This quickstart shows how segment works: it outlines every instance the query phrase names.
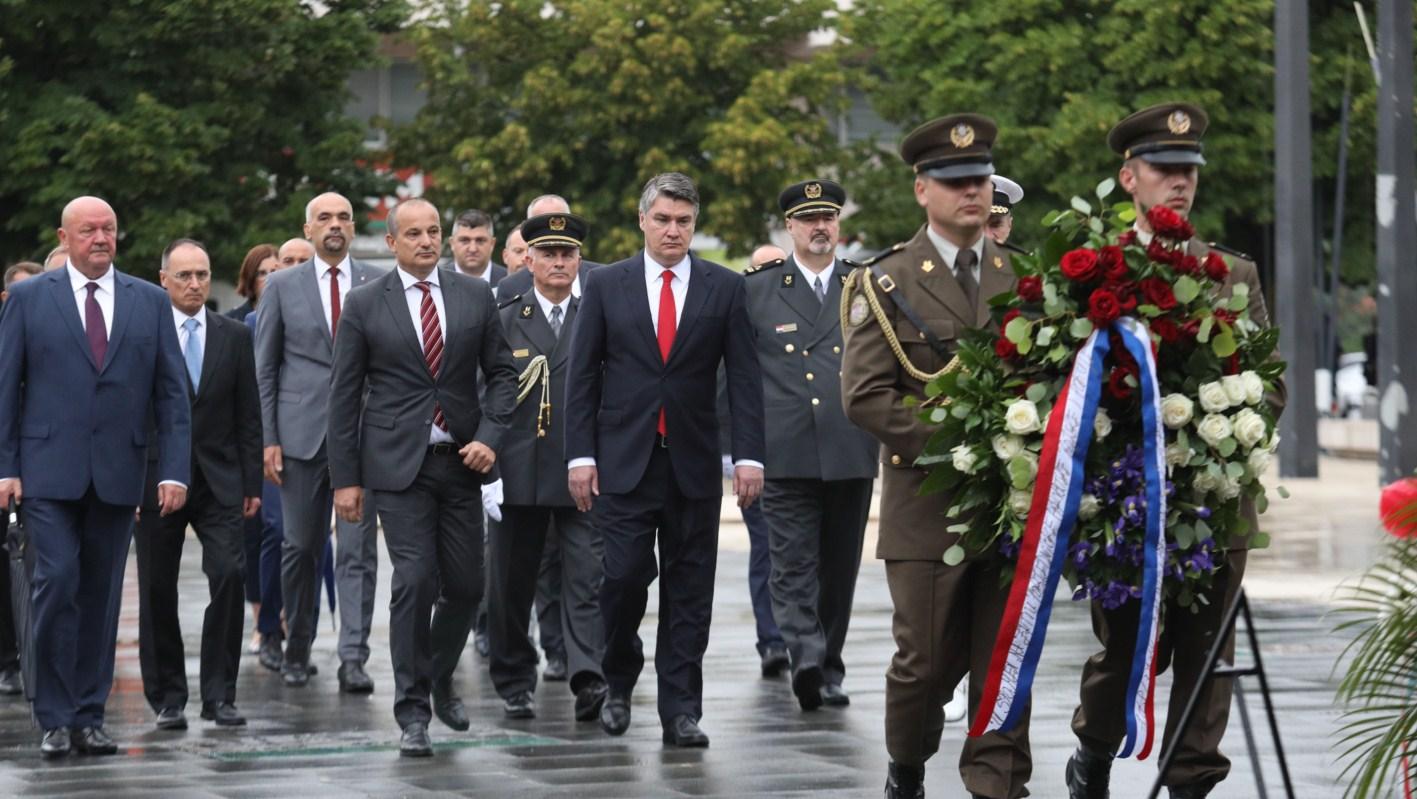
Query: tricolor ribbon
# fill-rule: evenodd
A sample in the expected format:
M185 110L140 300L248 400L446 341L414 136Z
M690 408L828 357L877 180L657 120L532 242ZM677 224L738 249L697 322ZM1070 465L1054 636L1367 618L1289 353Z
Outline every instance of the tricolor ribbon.
M1107 329L1095 329L1076 356L1072 370L1055 403L1044 438L1038 474L1014 578L992 656L989 675L969 733L971 737L1014 728L1029 705L1032 683L1044 642L1053 601L1065 561L1085 481L1084 466L1105 376L1104 360L1110 349L1109 330L1115 331L1139 367L1147 512L1139 623L1126 696L1126 739L1118 756L1145 759L1153 743L1153 702L1165 544L1164 437L1155 362L1147 329L1137 320L1126 316Z

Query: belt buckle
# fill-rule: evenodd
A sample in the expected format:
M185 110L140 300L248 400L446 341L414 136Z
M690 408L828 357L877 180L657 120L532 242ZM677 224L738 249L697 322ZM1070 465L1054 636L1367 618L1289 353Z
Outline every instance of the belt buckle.
M890 275L881 275L877 281L881 288L885 293L889 293L895 290L896 285Z
M440 455L446 455L456 451L456 445L444 442L440 442L431 445L430 448L433 454Z

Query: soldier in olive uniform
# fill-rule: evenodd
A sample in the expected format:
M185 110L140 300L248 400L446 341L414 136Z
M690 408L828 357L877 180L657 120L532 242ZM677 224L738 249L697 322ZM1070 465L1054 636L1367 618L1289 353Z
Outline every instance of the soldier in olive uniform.
M928 221L913 238L852 274L846 287L842 389L847 417L882 442L882 497L877 557L883 559L894 609L893 632L897 648L886 676L886 745L891 758L887 797L923 797L923 763L938 750L944 722L943 705L961 679L970 676L970 715L978 706L1008 591L1000 582L1001 562L994 556L982 556L951 567L941 560L958 536L945 530L958 520L946 516L954 500L949 494L918 494L927 472L913 465L934 429L918 417L918 409L905 406L906 397L924 398L926 383L942 372L952 357L956 338L969 328L992 325L987 299L1016 287L1008 253L984 235L992 201L992 146L997 130L992 120L975 114L956 114L931 121L909 134L901 144L901 157L915 169L914 191ZM965 740L959 766L965 787L975 796L1008 799L1024 796L1032 768L1026 715L1013 730Z
M835 258L839 214L846 195L841 186L829 180L812 180L786 187L778 198L794 248L786 259L768 262L749 272L747 279L749 311L763 377L767 444L766 479L761 504L768 523L772 570L770 585L773 615L790 652L794 692L803 710L850 704L842 684L845 670L841 655L847 632L875 474L877 443L845 418L840 397L841 343L840 290L853 264Z
M579 301L571 292L580 264L580 247L588 229L585 221L571 214L546 214L529 219L521 226L530 252L531 289L501 309L501 323L521 379L516 408L498 461L504 486L503 520L492 524L488 546L490 674L509 718L531 718L535 712L532 696L537 680L537 655L527 631L549 524L554 521L563 557L560 592L564 618L563 633L571 691L576 694L575 715L578 720L596 720L607 691L600 665L604 649L599 603L603 544L587 513L578 512L569 493L563 445L565 373L571 335Z
M1196 194L1199 167L1204 164L1201 139L1209 121L1204 111L1192 105L1171 102L1138 111L1117 124L1108 135L1108 146L1124 159L1117 181L1133 198L1137 214L1136 235L1143 246L1152 240L1144 212L1156 205L1165 205L1183 217L1188 217ZM1107 798L1111 759L1125 737L1124 701L1137 629L1138 605L1133 602L1113 611L1104 611L1098 601L1091 608L1094 632L1105 648L1084 664L1079 704L1071 725L1081 744L1067 764L1065 777L1072 799ZM1224 614L1238 594L1246 562L1248 536L1259 530L1256 509L1248 499L1242 508L1249 532L1232 546L1199 613L1172 603L1165 605L1158 657L1158 672L1170 665L1174 673L1162 751L1171 744L1179 717L1193 691ZM1197 711L1180 743L1175 761L1164 780L1173 799L1200 799L1228 775L1230 762L1218 749L1227 724L1232 692L1231 679L1212 679L1205 682ZM1270 325L1256 263L1241 254L1193 238L1186 251L1203 261L1212 249L1224 253L1230 269L1218 294L1228 298L1232 286L1242 282L1249 286L1248 317L1262 328ZM1233 661L1234 633L1231 629L1222 654L1226 662ZM1284 394L1282 383L1267 399L1278 408L1283 408Z

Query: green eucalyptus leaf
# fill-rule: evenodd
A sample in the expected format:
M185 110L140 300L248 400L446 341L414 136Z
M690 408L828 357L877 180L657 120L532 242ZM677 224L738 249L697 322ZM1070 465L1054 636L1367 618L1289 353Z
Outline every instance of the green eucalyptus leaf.
M1236 441L1233 437L1228 437L1220 442L1217 446L1217 450L1223 457L1228 458L1234 454L1238 445Z
M1033 348L1033 342L1031 338L1026 336L1016 344L1018 350L1020 354L1028 354Z
M1070 204L1072 208L1081 214L1089 216L1092 212L1092 207L1087 201L1080 197L1074 196L1071 200Z
M1093 325L1091 321L1084 317L1078 317L1070 324L1069 331L1071 336L1076 339L1086 339L1093 331Z
M943 556L943 562L947 565L953 566L958 565L964 561L966 553L963 547L956 543L947 549Z
M1201 286L1199 282L1187 275L1183 275L1176 282L1173 288L1174 294L1178 302L1185 304L1194 301L1200 294L1201 290Z
M1244 311L1248 308L1248 297L1238 294L1233 294L1227 302L1226 306L1230 311L1238 313Z
M1105 200L1107 196L1113 192L1116 186L1116 182L1114 178L1109 177L1098 184L1095 190L1096 197L1100 200Z
M1213 329L1215 321L1214 316L1207 316L1202 320L1197 333L1197 341L1204 344L1209 342L1211 333Z
M1030 321L1023 317L1016 317L1008 323L1004 331L1005 338L1016 345L1029 338Z
M1046 347L1050 345L1058 329L1054 326L1043 326L1038 332L1034 342L1040 347Z
M1211 340L1211 349L1217 357L1223 358L1227 358L1232 355L1237 351L1237 343L1233 334L1230 330L1223 330Z
M1048 388L1047 384L1041 383L1034 383L1028 387L1025 393L1025 398L1036 404L1042 402L1046 397L1048 393Z

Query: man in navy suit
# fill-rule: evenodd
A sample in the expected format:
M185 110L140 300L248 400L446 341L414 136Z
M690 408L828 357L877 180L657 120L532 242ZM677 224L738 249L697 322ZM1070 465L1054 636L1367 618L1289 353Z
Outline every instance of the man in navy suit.
M651 581L662 576L656 663L659 711L666 744L702 747L709 741L697 724L702 714L702 659L707 645L712 605L722 488L715 380L720 361L725 364L733 423L734 491L741 507L752 503L762 491L764 458L763 385L748 318L746 288L741 275L689 253L698 211L698 194L692 181L680 173L663 173L647 182L638 207L646 248L634 257L592 272L586 280L573 335L564 407L569 490L580 511L593 511L604 540L604 579L601 594L606 649L602 665L609 692L601 712L601 725L609 735L623 735L630 722L630 695L644 664L639 632ZM656 537L659 545L659 569L655 562Z
M23 498L22 514L36 558L32 582L36 664L34 714L44 733L40 751L46 757L63 756L73 748L88 754L113 754L117 746L103 729L105 704L111 687L123 576L136 509L143 501L151 412L156 418L158 511L165 516L184 507L190 473L190 413L184 365L167 294L157 287L118 272L113 263L118 237L117 216L105 200L81 196L64 207L58 237L68 249L67 266L15 286L0 317L0 410L0 508Z

